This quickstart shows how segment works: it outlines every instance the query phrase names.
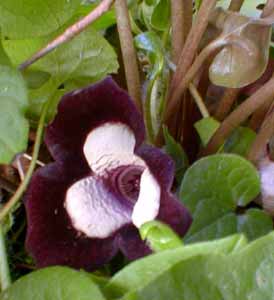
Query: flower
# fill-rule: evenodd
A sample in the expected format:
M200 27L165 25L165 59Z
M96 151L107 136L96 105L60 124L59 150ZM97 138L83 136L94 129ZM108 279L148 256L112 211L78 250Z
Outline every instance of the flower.
M145 130L142 118L127 93L118 87L110 77L94 85L65 95L60 102L57 115L46 131L45 142L55 162L37 170L33 176L26 195L25 203L28 224L26 244L26 248L36 261L38 267L53 265L67 265L72 267L93 270L110 261L119 250L130 260L141 257L151 252L149 248L140 238L138 228L147 221L157 219L169 224L181 237L185 234L191 223L191 218L188 212L170 191L173 179L174 167L170 158L160 150L151 146L143 145Z

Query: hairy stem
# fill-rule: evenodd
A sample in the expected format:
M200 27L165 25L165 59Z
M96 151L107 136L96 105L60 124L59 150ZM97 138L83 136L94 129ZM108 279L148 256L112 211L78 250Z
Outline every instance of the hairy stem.
M92 23L109 10L114 0L103 0L99 5L86 16L68 28L60 35L50 42L43 48L36 53L29 59L21 64L19 67L20 70L23 70L38 60L54 50L56 48L64 43L69 41L77 35L79 34Z
M221 99L218 106L215 114L215 118L221 121L225 118L230 111L238 96L240 91L239 89L235 89L229 88L225 90L224 94Z
M240 11L241 8L244 2L244 0L231 0L230 4L228 9L231 11L235 11L236 12Z
M4 234L2 225L0 223L0 281L1 291L3 291L9 287L11 283L11 281L9 267L7 254L5 242L5 236Z
M274 76L268 82L255 93L235 109L223 122L219 128L211 139L206 148L203 152L204 155L214 154L224 142L226 138L230 135L233 130L237 127L244 121L261 106L269 100L269 98L273 98L274 90Z
M123 62L125 70L127 85L128 90L129 94L133 99L140 111L142 111L141 88L138 66L137 61L136 53L133 42L133 38L132 34L128 9L126 0L115 0L115 7L117 23L122 54L123 58Z
M256 164L260 161L260 159L264 154L267 147L267 145L270 139L274 134L274 112L272 112L265 120L265 121L262 127L256 137L256 138L253 143L248 154L248 159L252 161L255 165Z
M23 180L13 196L10 199L3 207L0 211L0 224L2 223L4 219L9 213L16 204L21 198L24 192L27 187L32 175L35 168L39 152L42 139L44 125L47 112L50 105L51 101L47 101L44 105L43 108L39 121L36 136L33 153L32 156L32 160L25 176L24 180Z

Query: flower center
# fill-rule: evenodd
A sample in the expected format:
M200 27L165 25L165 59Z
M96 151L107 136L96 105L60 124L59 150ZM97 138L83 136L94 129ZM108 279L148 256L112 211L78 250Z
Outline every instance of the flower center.
M144 167L138 166L127 166L126 168L122 168L122 170L117 174L116 181L117 187L120 193L127 199L134 204L137 200L139 195L140 189L140 179L142 174L144 170Z

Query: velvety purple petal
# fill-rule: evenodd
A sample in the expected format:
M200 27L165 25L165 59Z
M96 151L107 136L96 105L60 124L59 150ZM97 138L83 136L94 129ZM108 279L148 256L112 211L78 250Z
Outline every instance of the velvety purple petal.
M162 190L169 190L171 187L173 182L175 169L173 160L166 154L161 150L155 147L146 145L142 145L136 152L136 154L140 156L146 163L150 171L156 179L160 185Z
M70 163L53 163L41 168L35 173L33 177L25 198L25 205L27 213L27 218L28 226L27 233L26 248L33 257L38 267L43 267L51 265L66 265L77 268L83 268L87 270L93 270L106 263L117 253L118 248L115 241L115 236L104 239L91 239L79 233L73 228L69 217L64 206L64 201L67 190L70 185L77 181L83 176L87 176L90 171L83 166L84 169L75 167L75 163L71 159Z
M190 214L186 208L179 201L175 196L165 191L163 191L161 197L161 201L159 215L158 213L157 219L171 226L172 229L177 232L180 236L184 236L187 231L192 223L192 219Z
M87 135L96 127L109 122L119 122L125 124L131 128L134 133L136 140L136 148L141 144L144 139L145 131L143 120L141 115L128 95L124 90L120 89L112 79L109 77L104 80L81 90L77 90L66 95L62 99L58 107L58 113L53 121L48 127L46 133L45 141L54 159L58 160L62 160L76 155L80 159L84 160L83 147Z
M118 236L117 234L117 239L118 245L121 251L128 260L134 260L145 256L152 253L152 251L151 250L141 238L138 230L135 226L131 225L127 225L129 226L125 226L120 230Z

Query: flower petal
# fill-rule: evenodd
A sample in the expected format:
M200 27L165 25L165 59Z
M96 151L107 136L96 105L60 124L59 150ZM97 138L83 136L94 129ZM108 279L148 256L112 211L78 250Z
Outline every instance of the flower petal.
M140 182L140 190L139 194L138 199L133 209L132 217L132 221L135 226L139 228L146 222L154 220L158 214L160 205L161 190L159 184L149 170L145 168L145 170L142 174Z
M153 176L154 176L159 183L162 189L164 190L168 190L171 188L174 178L174 170L175 172L174 164L173 160L166 154L158 148L146 145L142 145L136 152L136 154L140 156L145 162Z
M181 236L185 235L185 234L189 228L192 222L192 219L190 214L186 208L179 201L176 197L168 192L163 192L161 196L161 201L159 213L157 217L157 219L171 226L173 230L174 230Z
M80 159L85 160L83 149L84 144L89 133L95 128L108 122L115 122L127 125L134 133L136 142L135 146L136 148L141 144L144 139L145 131L144 124L141 115L128 95L124 90L120 89L112 79L109 77L98 83L83 89L75 91L64 96L61 101L58 108L58 113L53 121L47 128L45 140L48 147L54 159L59 160L76 156Z
M64 207L64 200L68 187L80 178L89 174L90 170L83 165L79 167L79 162L75 163L72 159L69 163L54 163L39 169L34 175L25 198L25 203L27 214L27 220L28 224L26 244L27 249L33 257L39 267L43 267L51 265L66 265L77 268L83 268L87 270L93 270L108 262L117 252L118 248L115 240L115 236L112 236L107 239L91 239L86 237L75 230L72 225L69 217Z
M127 225L121 229L117 238L118 244L121 251L125 256L126 258L130 260L134 260L140 258L149 254L151 254L151 250L141 238L138 230L135 226L131 225Z
M112 122L107 122L91 131L88 135L84 144L83 150L86 158L92 170L96 173L102 175L109 170L116 168L120 166L130 165L145 166L144 160L134 155L135 142L136 143L134 134L132 130L126 125L122 123Z
M106 238L110 236L125 224L131 223L131 209L124 204L125 200L118 196L118 194L114 195L100 177L95 177L89 176L73 184L68 190L66 194L66 199L64 204L67 211L75 228L90 238Z

